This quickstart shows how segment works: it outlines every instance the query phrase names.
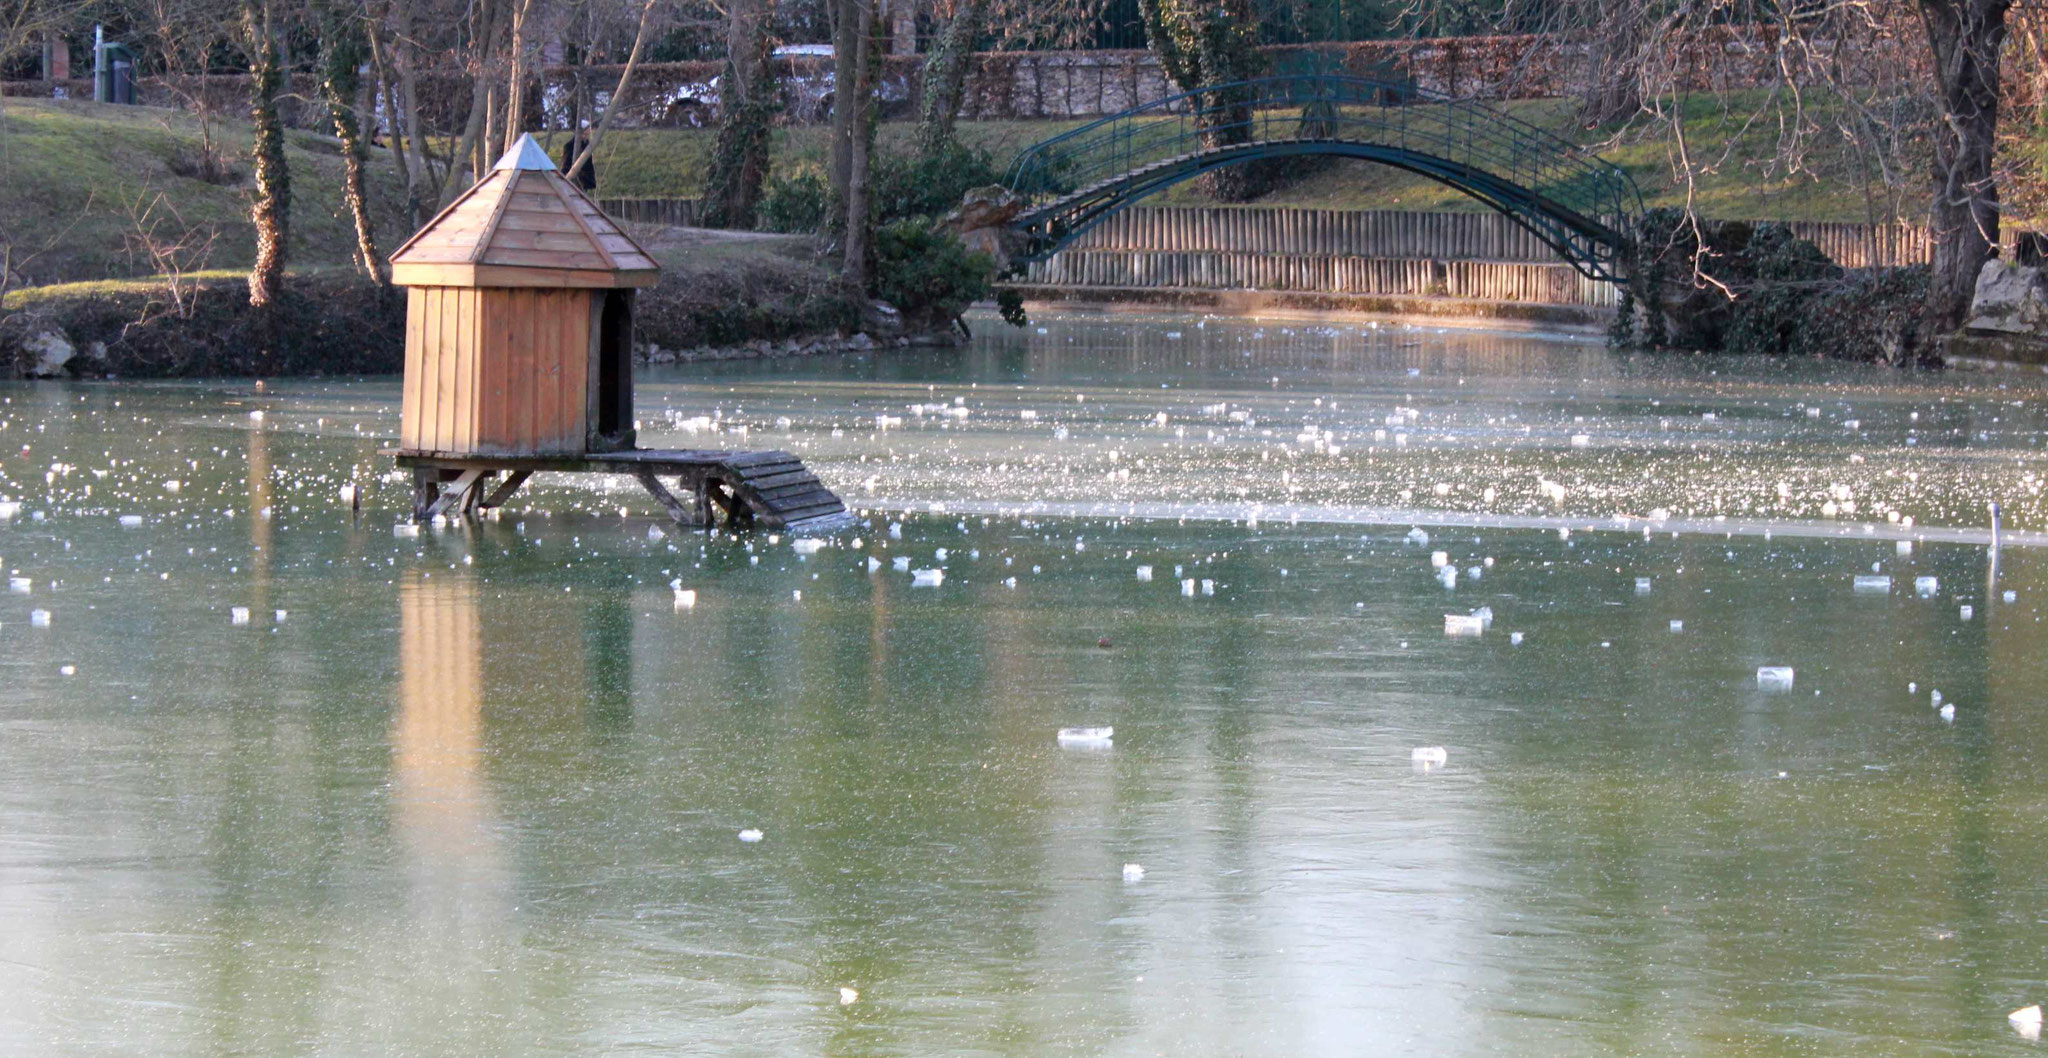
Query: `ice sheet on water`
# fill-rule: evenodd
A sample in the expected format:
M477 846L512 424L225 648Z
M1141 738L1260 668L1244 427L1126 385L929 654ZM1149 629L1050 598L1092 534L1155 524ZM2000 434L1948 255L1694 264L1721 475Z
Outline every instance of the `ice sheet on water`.
M1425 746L1411 749L1411 761L1422 765L1439 767L1448 764L1448 753L1446 748L1441 746Z
M1112 743L1114 735L1114 726L1080 726L1060 728L1056 735L1057 743L1064 746L1106 746Z
M1853 590L1858 593L1873 594L1889 594L1891 590L1891 578L1886 575L1856 575L1853 580Z
M1756 671L1756 679L1759 687L1779 689L1793 687L1795 680L1794 668L1787 666L1759 666Z
M1444 633L1448 636L1481 636L1485 629L1485 622L1476 616L1447 614L1444 617Z

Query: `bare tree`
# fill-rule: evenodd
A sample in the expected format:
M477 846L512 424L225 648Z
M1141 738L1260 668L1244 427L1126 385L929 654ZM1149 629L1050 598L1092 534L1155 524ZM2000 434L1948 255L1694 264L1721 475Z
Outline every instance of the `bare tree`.
M357 264L371 281L384 282L384 272L376 245L373 220L368 202L365 177L366 149L356 108L361 87L359 69L368 49L363 12L353 4L330 3L321 5L321 91L343 153L344 165L343 197L355 227Z
M585 166L590 164L593 153L627 98L635 74L645 50L655 23L656 10L660 0L642 0L637 28L627 60L600 119L590 136L588 142L577 155L565 173L572 181Z
M244 0L240 31L251 74L251 115L254 139L252 150L255 178L251 214L256 236L256 255L249 275L250 305L260 308L271 306L282 291L289 239L290 182L277 99L283 79L272 0Z
M1940 331L1959 329L1970 310L1979 270L1995 254L1999 241L1999 200L1993 165L1997 145L2001 92L2000 64L2010 0L1919 0L1918 4L1934 59L1934 85L1941 119L1935 130L1931 233L1935 248L1929 310Z

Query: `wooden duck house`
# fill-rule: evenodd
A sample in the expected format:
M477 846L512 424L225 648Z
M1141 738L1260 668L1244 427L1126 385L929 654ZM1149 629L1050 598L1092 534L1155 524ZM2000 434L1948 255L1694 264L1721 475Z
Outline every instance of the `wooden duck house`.
M536 470L632 473L680 521L710 525L721 513L727 522L803 527L846 520L844 506L787 452L646 451L635 448L632 362L633 292L656 283L660 268L646 251L565 178L531 136L523 135L489 173L412 237L391 258L393 283L409 289L400 443L392 453L415 473L414 513L421 518L498 506ZM672 474L696 503L680 501L658 478ZM509 476L495 491L485 488L499 472Z
M391 257L393 283L408 288L408 325L400 449L423 454L574 455L632 448L631 348L633 291L656 282L659 268L650 256L561 175L540 145L524 135L487 176L440 213Z

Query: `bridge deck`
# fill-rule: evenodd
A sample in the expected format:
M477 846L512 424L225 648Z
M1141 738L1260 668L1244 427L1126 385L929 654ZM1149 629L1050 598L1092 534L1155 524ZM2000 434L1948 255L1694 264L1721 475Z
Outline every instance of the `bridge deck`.
M403 467L414 471L414 516L422 521L440 515L464 515L500 506L536 472L612 473L633 476L680 525L754 526L800 532L830 531L852 523L844 504L795 455L780 451L674 450L634 450L573 456L507 456L386 450ZM676 479L673 491L661 478ZM500 473L505 479L491 487Z

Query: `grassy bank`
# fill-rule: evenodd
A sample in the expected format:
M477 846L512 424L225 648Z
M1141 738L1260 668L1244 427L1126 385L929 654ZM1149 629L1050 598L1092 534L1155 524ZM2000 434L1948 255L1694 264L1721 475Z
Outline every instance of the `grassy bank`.
M246 268L254 256L254 234L249 219L249 129L241 115L227 115L212 124L232 169L218 184L195 176L204 138L199 118L179 110L9 98L0 104L0 238L13 246L16 282L30 285L150 274L159 270L139 243L139 217L153 205L157 240L213 241L203 267L230 270ZM340 197L344 164L336 140L294 130L286 135L292 186L290 257L294 265L316 269L348 265L354 243L353 226ZM391 249L411 233L402 211L403 186L388 152L372 151L370 192L381 247Z

